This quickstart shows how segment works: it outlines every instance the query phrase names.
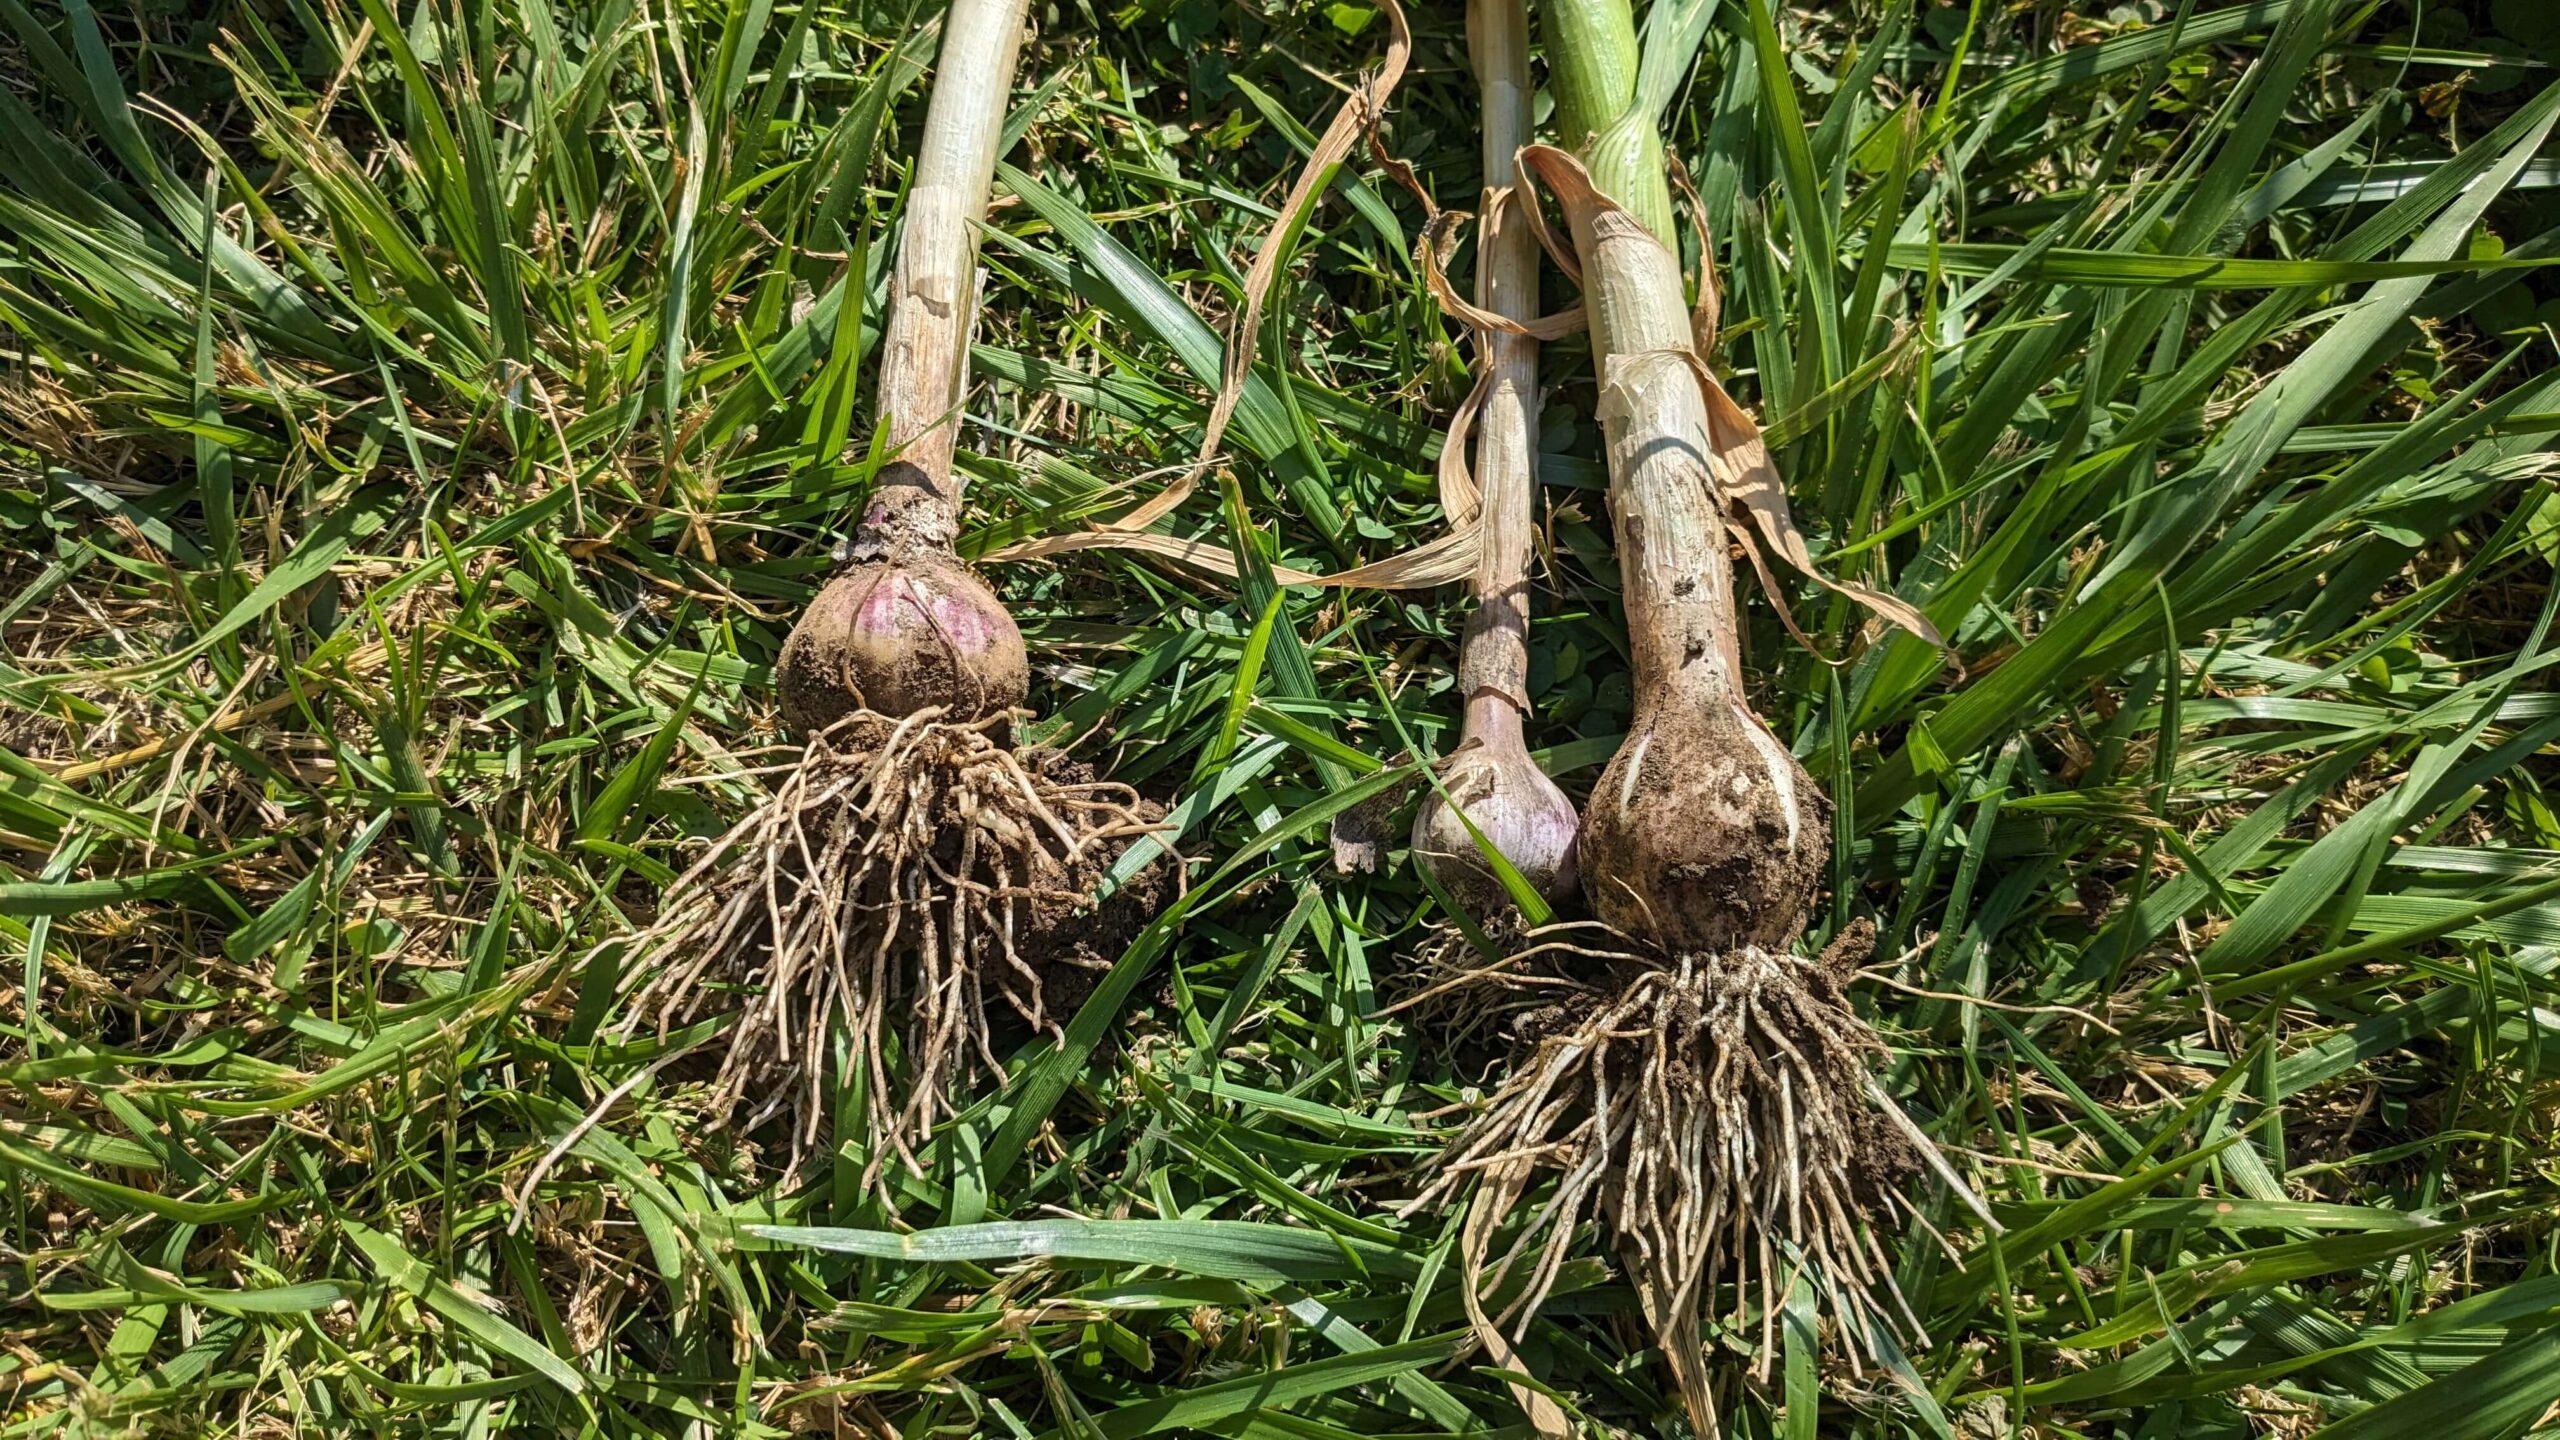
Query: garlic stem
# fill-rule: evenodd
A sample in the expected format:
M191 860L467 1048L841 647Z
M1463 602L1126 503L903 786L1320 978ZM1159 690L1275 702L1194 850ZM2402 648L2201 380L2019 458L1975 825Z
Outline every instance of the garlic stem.
M977 301L979 224L985 216L1003 122L1025 31L1028 0L954 0L946 14L926 118L916 150L890 290L877 402L892 459L882 470L854 541L856 559L903 558L928 549L948 555L956 536L965 479L952 468Z
M1515 906L1515 898L1483 857L1488 844L1545 900L1558 900L1575 888L1579 820L1571 803L1528 755L1523 738L1527 683L1528 570L1538 408L1538 344L1529 336L1495 332L1483 336L1488 383L1473 431L1483 533L1471 590L1476 603L1462 638L1458 678L1464 698L1461 746L1416 815L1412 844L1417 859L1468 912L1486 921ZM1477 307L1514 321L1535 318L1538 302L1538 252L1532 227L1502 197L1511 185L1515 156L1531 137L1531 88L1524 0L1468 0L1469 40L1481 94L1485 183L1475 282Z
M1465 700L1464 736L1486 743L1521 747L1521 711L1527 688L1527 578L1537 442L1538 342L1526 336L1491 331L1482 337L1491 383L1476 421L1476 475L1483 506L1483 536L1471 591L1477 603L1462 639L1460 681ZM1509 192L1516 153L1531 140L1531 86L1525 7L1521 0L1470 0L1467 13L1470 49L1480 87L1484 189L1475 281L1476 305L1511 320L1529 320L1538 310L1539 253L1532 228L1500 198Z
M1607 201L1563 153L1541 145L1524 152L1524 159L1563 203L1582 270L1611 485L1610 496L1633 659L1639 723L1648 706L1721 704L1740 694L1732 567L1707 456L1707 407L1692 363L1691 338L1678 259L1629 211Z
M1631 6L1624 0L1549 0L1542 6L1557 131L1565 146L1583 160L1600 191L1631 211L1646 229L1669 245L1673 239L1673 211L1664 148L1653 117L1637 104L1641 51Z

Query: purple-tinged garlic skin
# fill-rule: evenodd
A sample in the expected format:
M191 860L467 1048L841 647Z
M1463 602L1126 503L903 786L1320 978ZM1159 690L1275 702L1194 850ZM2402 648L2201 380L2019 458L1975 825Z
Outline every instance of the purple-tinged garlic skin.
M1830 854L1830 800L1785 747L1731 692L1690 704L1639 704L1636 725L1596 785L1585 813L1580 847L1586 895L1597 917L1628 935L1650 940L1670 954L1718 954L1753 945L1779 951L1794 942L1822 885Z
M1442 777L1442 788L1424 796L1410 838L1415 858L1472 917L1483 922L1516 907L1511 894L1484 856L1482 846L1489 842L1541 897L1553 904L1570 895L1577 884L1577 844L1580 820L1571 802L1525 753L1478 745L1452 757Z
M1444 765L1440 786L1424 796L1410 835L1414 858L1475 919L1487 922L1517 906L1486 858L1469 821L1540 896L1553 904L1569 897L1577 886L1579 817L1571 802L1527 754L1519 705L1490 685L1476 687L1466 705L1462 730L1468 741ZM1496 650L1474 635L1472 626L1461 664L1462 674L1485 663ZM1479 620L1496 607L1480 607Z
M894 560L857 562L833 577L804 612L784 644L776 672L785 719L803 736L814 736L859 709L898 718L938 705L949 722L976 720L1021 706L1028 691L1027 653L1019 629L999 599L969 566L925 550Z

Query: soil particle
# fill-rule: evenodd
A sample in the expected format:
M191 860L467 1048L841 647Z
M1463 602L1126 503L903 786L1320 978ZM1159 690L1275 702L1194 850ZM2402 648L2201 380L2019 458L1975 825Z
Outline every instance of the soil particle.
M1171 864L1162 856L1151 862L1097 903L1091 900L1134 839L1087 845L1071 864L1042 866L1043 889L1013 902L1016 950L1041 973L1042 1009L1053 1023L1063 1024L1166 902L1173 879ZM1059 751L1034 747L1017 753L1024 768L1047 785L1072 786L1094 783L1092 767ZM1166 812L1162 804L1141 797L1130 807L1147 823L1162 822Z
M1848 920L1814 960L1812 980L1820 987L1825 998L1835 1003L1845 1004L1845 990L1858 970L1872 958L1877 937L1876 925L1871 918L1861 915Z

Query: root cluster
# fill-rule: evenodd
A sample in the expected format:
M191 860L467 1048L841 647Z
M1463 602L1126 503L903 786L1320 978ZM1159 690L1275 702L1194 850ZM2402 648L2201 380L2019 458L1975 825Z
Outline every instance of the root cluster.
M1740 1331L1757 1311L1761 1365L1774 1350L1775 1317L1803 1276L1830 1310L1854 1367L1879 1330L1922 1339L1873 1228L1923 1161L1925 1138L1871 1084L1867 1065L1882 1046L1840 994L1845 963L1749 948L1672 960L1575 944L1571 934L1605 929L1587 925L1537 931L1534 948L1496 967L1501 985L1515 988L1533 967L1548 985L1546 1003L1514 1022L1524 1050L1508 1081L1450 1149L1437 1176L1411 1209L1441 1202L1475 1180L1466 1246L1476 1292L1517 1291L1500 1316L1479 1320L1479 1330L1524 1333L1587 1219L1606 1225L1702 1433L1714 1432L1701 1339L1704 1317L1722 1313ZM1493 1236L1524 1212L1504 1254L1485 1266ZM1576 975L1554 961L1573 956Z
M818 1144L831 1115L831 1080L857 1084L865 1099L870 1160L864 1183L876 1185L890 1156L921 1174L916 1150L951 1111L954 1087L977 1072L1002 1073L990 1024L995 1000L1033 1028L1052 1028L1154 908L1168 865L1152 865L1093 912L1086 900L1127 845L1157 827L1162 812L1126 786L1097 781L1061 752L1008 746L1009 715L951 724L929 709L899 720L859 711L817 737L767 801L738 823L672 885L659 915L628 950L629 1024L669 1029L739 1008L710 1093L716 1112L745 1129L787 1113L792 1170ZM841 1043L848 1074L829 1063Z
M1399 1017L1415 1029L1431 1034L1438 1045L1453 1048L1500 1038L1516 1016L1554 1003L1554 994L1539 988L1543 982L1569 992L1576 988L1571 980L1548 980L1526 967L1521 958L1526 942L1521 918L1515 908L1478 924L1483 943L1505 958L1490 961L1476 939L1446 918L1434 921L1413 944L1408 963L1380 978L1382 995L1388 1002L1378 1015Z

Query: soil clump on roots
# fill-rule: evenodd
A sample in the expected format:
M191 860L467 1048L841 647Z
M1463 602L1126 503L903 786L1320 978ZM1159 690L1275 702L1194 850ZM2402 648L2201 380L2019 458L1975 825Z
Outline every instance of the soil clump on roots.
M1163 808L1057 750L1010 747L1010 714L952 723L930 709L899 719L858 711L817 736L768 800L732 828L671 886L664 907L630 952L630 1025L669 1030L739 1008L709 1094L714 1112L742 1130L787 1116L791 1171L820 1144L833 1109L833 1084L856 1081L865 1099L870 1186L892 1159L921 1174L917 1149L954 1108L950 1096L965 1078L1003 1071L996 1036L1009 1015L1035 1030L1057 1030L1161 904L1176 867L1158 859L1099 903L1090 900L1127 847L1161 826ZM831 1059L841 1043L851 1075Z
M1712 1430L1714 1410L1700 1334L1710 1314L1737 1330L1756 1326L1762 1367L1775 1348L1775 1319L1801 1275L1813 1283L1855 1368L1879 1331L1924 1342L1876 1232L1925 1163L1921 1136L1869 1079L1883 1045L1851 1008L1841 987L1872 944L1873 928L1859 921L1819 958L1749 947L1672 958L1604 945L1625 939L1596 924L1546 927L1521 954L1486 967L1487 983L1518 996L1524 976L1536 975L1542 1002L1517 1009L1510 1026L1517 1049L1511 1076L1446 1153L1437 1176L1407 1211L1446 1201L1472 1180L1477 1185L1463 1243L1471 1293L1509 1296L1499 1315L1477 1317L1478 1330L1524 1336L1587 1219L1606 1226L1692 1413ZM1505 1250L1488 1261L1497 1234L1517 1220Z

